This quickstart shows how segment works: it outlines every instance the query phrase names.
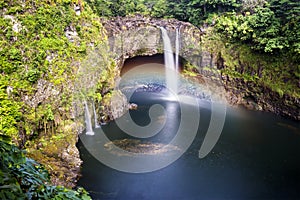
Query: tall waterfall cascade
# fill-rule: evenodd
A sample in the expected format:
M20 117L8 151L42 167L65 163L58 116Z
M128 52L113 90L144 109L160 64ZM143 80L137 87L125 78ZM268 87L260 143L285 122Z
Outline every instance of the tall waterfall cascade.
M175 60L174 58L174 54L172 49L172 45L168 34L166 29L162 27L160 27L162 34L164 50L164 55L165 69L166 85L167 89L171 91L173 94L177 95L178 91L178 71L179 65L178 67L179 59L179 29L176 30L175 52Z
M180 41L180 31L178 27L176 30L176 34L175 49L175 68L178 73L179 70L179 55L180 43L179 39Z
M86 135L94 135L93 129L92 129L91 114L90 116L88 105L86 101L84 102L85 106L85 115L86 131Z

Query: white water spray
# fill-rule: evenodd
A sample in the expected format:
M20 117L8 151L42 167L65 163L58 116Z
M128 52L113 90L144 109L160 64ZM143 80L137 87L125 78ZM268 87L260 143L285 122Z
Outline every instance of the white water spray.
M84 105L85 103L85 115L86 131L86 135L94 135L93 129L92 128L91 117L89 111L87 102L85 100Z
M164 49L164 59L166 72L166 86L173 94L177 95L177 90L178 85L177 80L178 79L177 74L176 66L174 60L174 56L173 54L171 42L166 29L162 27L160 27L162 34Z
M180 42L179 44L180 40L180 27L176 29L176 34L175 49L175 67L177 73L179 70L179 56Z

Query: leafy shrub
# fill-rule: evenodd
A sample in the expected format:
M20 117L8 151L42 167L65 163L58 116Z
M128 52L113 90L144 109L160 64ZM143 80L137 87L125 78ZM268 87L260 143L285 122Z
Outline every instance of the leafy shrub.
M82 188L78 188L77 190L73 190L60 186L54 186L49 184L50 181L48 172L46 171L44 167L35 161L26 157L25 151L18 149L16 146L9 144L10 138L6 136L0 135L0 162L1 160L0 169L0 199L56 199L54 200L64 199L81 200L79 199L87 200L91 199L86 191Z

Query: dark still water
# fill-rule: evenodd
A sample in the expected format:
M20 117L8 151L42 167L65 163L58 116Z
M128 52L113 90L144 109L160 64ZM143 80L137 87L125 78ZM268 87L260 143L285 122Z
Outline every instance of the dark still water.
M152 172L142 173L130 173L118 171L103 164L92 156L80 140L78 145L83 162L82 169L82 177L77 184L86 188L94 199L155 200L184 199L188 200L199 199L300 199L300 132L298 122L287 120L269 113L249 111L242 109L227 108L225 122L220 138L212 150L206 157L199 159L198 154L210 122L211 112L211 105L206 102L200 102L199 106L185 104L187 109L198 110L200 114L200 120L188 119L188 121L199 125L193 142L180 158L167 167ZM117 159L129 159L128 166L136 164L130 160L130 155L116 153L110 148L108 142L98 141L102 130L111 141L126 141L122 148L133 151L130 145L135 143L124 139L140 140L145 142L143 148L136 150L143 153L154 163L173 156L173 152L178 152L183 148L179 145L175 145L165 152L160 152L161 144L167 144L174 139L178 130L182 114L177 102L166 100L156 92L140 92L133 95L131 101L138 104L137 110L131 110L130 114L135 123L141 126L151 123L149 115L149 108L156 103L162 105L167 113L166 118L163 112L157 119L156 123L165 125L156 135L142 139L128 135L124 131L120 130L114 121L95 131L95 136L84 136L95 148L106 146L101 153L113 156ZM189 134L189 125L187 124L183 131L178 134Z

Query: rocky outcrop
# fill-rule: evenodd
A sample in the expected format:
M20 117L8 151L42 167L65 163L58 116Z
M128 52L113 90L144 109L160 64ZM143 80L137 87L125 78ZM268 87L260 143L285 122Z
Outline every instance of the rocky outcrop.
M220 69L223 69L227 67L224 63L223 58L216 54L217 49L214 53L210 53L206 52L202 53L202 62L199 68L199 72L206 77L208 77L211 79L222 83L226 92L226 98L227 102L231 105L241 105L247 108L247 109L265 111L271 112L286 117L296 120L300 120L300 99L287 94L280 95L278 92L272 90L268 87L264 85L258 83L254 81L245 80L244 78L231 77L230 75L222 73ZM238 72L241 77L243 76L243 72Z
M227 75L221 77L224 84L225 88L227 92L227 99L231 105L242 105L249 109L254 110L262 110L272 112L276 114L288 117L296 120L300 120L300 102L299 98L293 97L289 95L285 94L281 97L278 92L273 91L269 88L265 86L258 85L252 81L246 81L241 78L231 78Z
M153 19L138 15L131 17L120 17L109 19L103 19L102 22L107 31L109 38L109 45L114 58L119 68L123 66L124 61L128 58L143 55L151 55L159 53L163 53L163 45L160 27L166 28L173 44L175 43L176 28L180 33L180 50L179 55L186 60L198 67L197 71L205 77L210 79L218 84L223 84L226 91L226 95L228 102L232 105L243 105L249 109L262 110L268 111L295 119L300 121L299 104L299 98L292 97L286 94L282 96L266 87L250 81L246 81L242 78L231 78L226 74L221 76L220 70L224 64L224 60L219 54L218 49L211 50L205 50L206 47L202 47L201 38L205 33L205 30L196 27L189 23L180 21L173 19Z
M163 53L163 44L160 27L164 27L168 32L170 39L175 46L176 29L178 29L180 33L180 56L192 63L198 64L201 60L201 43L201 36L203 33L201 30L189 23L180 21L173 19L157 19L149 18L137 15L133 17L118 17L107 20L103 18L102 22L107 31L109 39L109 44L114 57L120 67L124 64L125 59L137 56L146 55L153 55L159 53Z

